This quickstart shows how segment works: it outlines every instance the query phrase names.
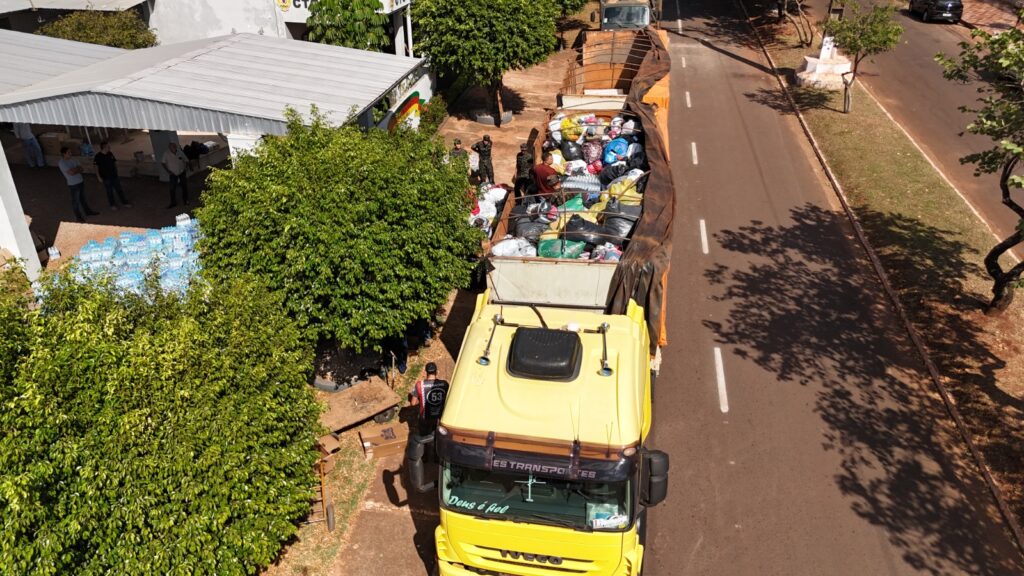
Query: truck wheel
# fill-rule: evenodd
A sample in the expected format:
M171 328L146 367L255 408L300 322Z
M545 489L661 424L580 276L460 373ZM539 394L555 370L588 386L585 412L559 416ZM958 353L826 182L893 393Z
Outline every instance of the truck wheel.
M326 507L326 519L328 531L333 531L336 525L335 514L333 503L329 503Z

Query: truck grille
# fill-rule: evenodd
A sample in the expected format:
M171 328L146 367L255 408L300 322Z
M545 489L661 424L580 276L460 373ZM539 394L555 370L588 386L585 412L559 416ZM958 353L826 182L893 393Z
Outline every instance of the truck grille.
M500 568L527 567L533 570L541 570L554 575L585 574L594 572L598 567L594 562L582 559L532 554L525 551L505 550L488 547L471 545L464 548L468 553L474 556L474 560L483 565L494 567L496 571L483 570L477 569L476 573L485 574L504 575Z

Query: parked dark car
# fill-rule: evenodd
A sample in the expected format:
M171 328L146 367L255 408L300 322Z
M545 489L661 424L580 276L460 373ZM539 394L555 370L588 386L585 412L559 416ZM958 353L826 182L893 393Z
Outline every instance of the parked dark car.
M960 21L963 13L963 5L961 0L910 0L909 7L909 11L920 15L922 21L926 22L931 21L946 21L955 23Z

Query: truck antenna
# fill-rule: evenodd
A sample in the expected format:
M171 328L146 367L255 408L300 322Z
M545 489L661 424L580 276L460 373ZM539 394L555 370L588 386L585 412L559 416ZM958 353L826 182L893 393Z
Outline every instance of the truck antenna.
M487 344L483 353L478 359L478 364L485 366L489 365L490 361L489 356L490 348L498 326L503 324L504 318L499 314L495 314L493 318L493 324L492 331Z
M539 319L544 329L549 328L545 321L538 308L535 304L529 304L529 306L535 313Z

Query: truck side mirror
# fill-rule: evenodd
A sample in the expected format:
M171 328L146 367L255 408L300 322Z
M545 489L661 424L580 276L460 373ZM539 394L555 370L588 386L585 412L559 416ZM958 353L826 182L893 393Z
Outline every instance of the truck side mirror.
M590 14L590 22L592 23L596 23L598 19L598 15L597 11L592 11Z
M643 470L641 492L641 501L645 506L652 507L657 505L667 497L669 462L669 456L665 452L657 450L651 450L643 452Z

